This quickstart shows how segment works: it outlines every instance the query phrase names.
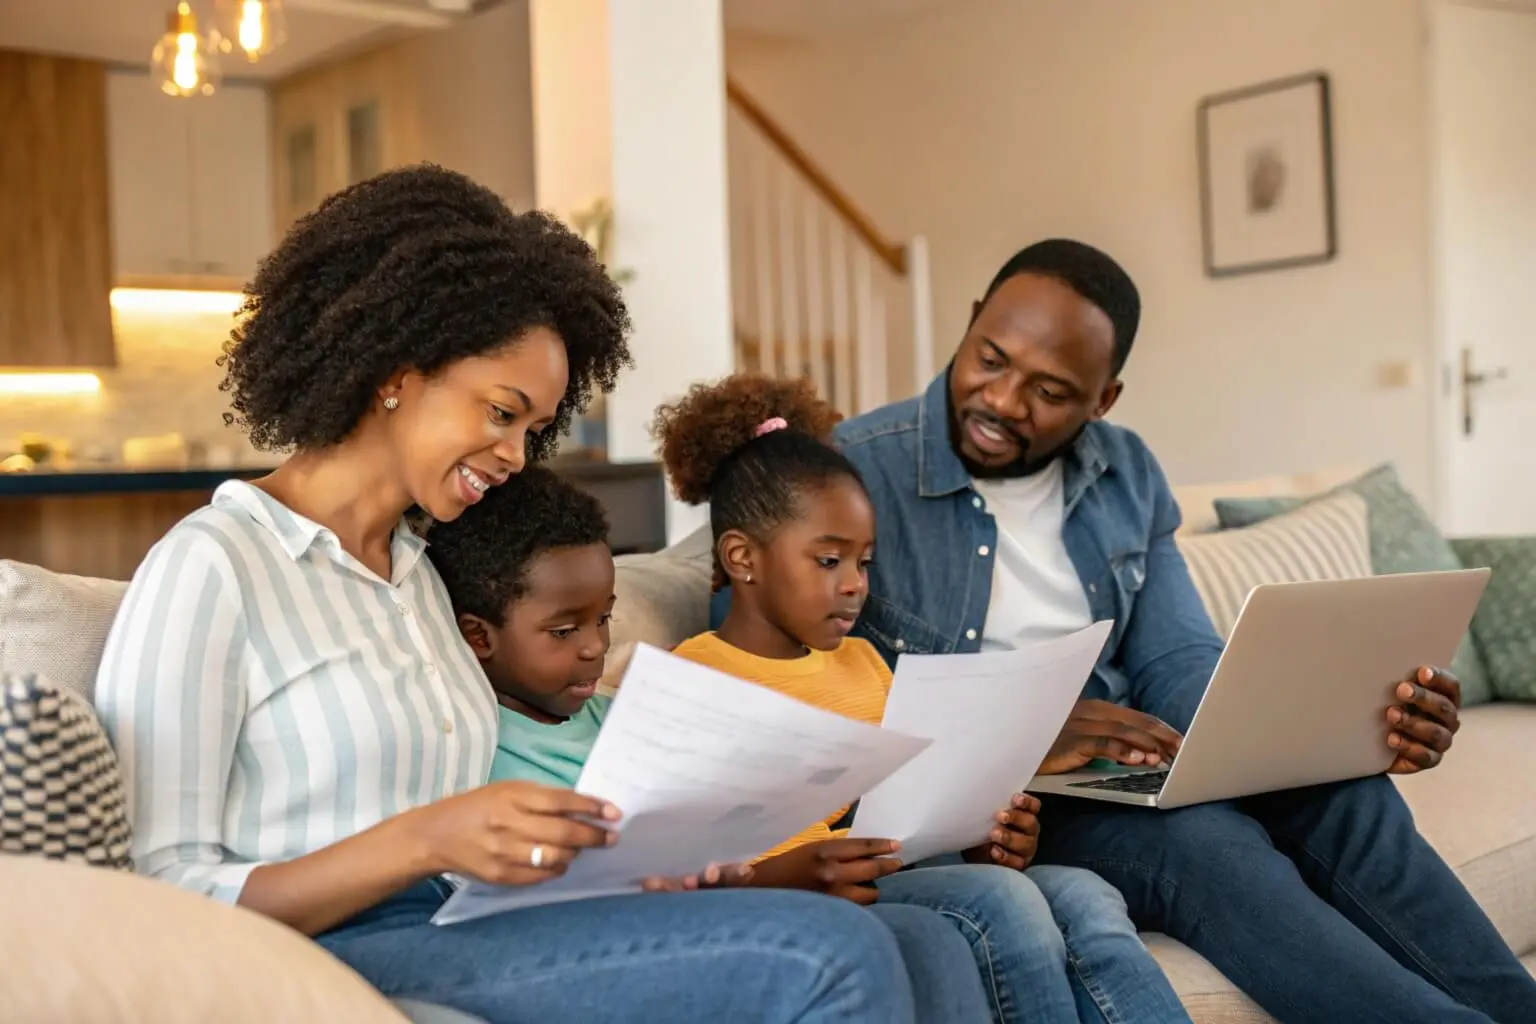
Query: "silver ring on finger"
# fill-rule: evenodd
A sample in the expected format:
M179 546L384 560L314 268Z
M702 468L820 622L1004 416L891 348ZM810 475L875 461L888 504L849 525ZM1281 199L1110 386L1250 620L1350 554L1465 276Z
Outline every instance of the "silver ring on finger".
M542 868L544 860L544 848L540 845L533 845L530 858L531 866L536 869Z

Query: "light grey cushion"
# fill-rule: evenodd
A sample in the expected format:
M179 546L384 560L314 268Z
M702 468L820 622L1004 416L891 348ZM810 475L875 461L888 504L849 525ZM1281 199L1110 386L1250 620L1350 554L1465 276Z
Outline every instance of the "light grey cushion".
M620 556L616 561L616 600L611 632L612 647L604 668L603 687L610 692L619 682L638 642L666 649L707 629L712 575L712 544L707 525L673 546L653 554Z
M1195 585L1220 636L1228 637L1250 592L1260 584L1358 578L1372 575L1367 503L1356 494L1342 493L1245 528L1179 537L1177 542Z
M59 574L34 565L0 559L0 672L22 675L35 673L78 693L92 703L95 681L102 650L127 584L122 582Z

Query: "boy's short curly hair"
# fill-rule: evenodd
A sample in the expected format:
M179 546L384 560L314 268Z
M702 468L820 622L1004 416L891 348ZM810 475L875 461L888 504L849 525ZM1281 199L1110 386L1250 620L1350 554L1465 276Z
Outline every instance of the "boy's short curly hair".
M460 174L429 164L388 171L331 195L300 221L258 268L221 359L234 412L225 419L243 426L258 449L316 449L339 443L357 426L388 377L405 368L429 374L461 358L487 354L539 326L554 330L565 342L571 377L552 427L529 439L529 456L536 460L552 454L573 413L584 410L595 391L611 391L620 370L632 363L626 340L630 319L619 291L586 243L550 216L541 212L513 213L497 195Z
M472 614L496 626L503 625L508 607L526 594L529 565L540 555L550 551L606 543L610 527L599 500L544 467L528 467L492 489L454 521L433 524L428 533L428 555L443 580L456 614Z
M855 467L828 442L840 416L805 380L782 380L754 374L737 374L712 385L695 385L682 399L659 408L652 426L662 461L677 497L688 504L710 503L712 531L716 539L729 530L741 530L760 540L798 514L798 492L843 476L863 484ZM786 428L759 433L766 422L782 418Z

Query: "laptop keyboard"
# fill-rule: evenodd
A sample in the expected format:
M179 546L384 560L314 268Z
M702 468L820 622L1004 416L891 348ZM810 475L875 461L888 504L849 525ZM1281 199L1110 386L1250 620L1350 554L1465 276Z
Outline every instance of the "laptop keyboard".
M1069 784L1069 788L1081 788L1137 794L1155 794L1161 791L1168 773L1164 771L1148 771L1111 777L1103 779Z

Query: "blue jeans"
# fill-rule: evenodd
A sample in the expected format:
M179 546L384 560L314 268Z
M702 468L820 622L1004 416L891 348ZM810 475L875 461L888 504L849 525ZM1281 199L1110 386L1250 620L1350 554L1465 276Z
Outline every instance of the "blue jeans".
M947 917L968 941L992 1005L993 1019L1001 1024L1072 1024L1103 1021L1154 1024L1189 1021L1180 1003L1126 917L1123 900L1107 883L1088 872L1056 867L1032 870L1028 875L998 866L932 862L880 879L881 906L905 904L927 907ZM1073 935L1075 945L1064 940L1064 932Z
M688 1024L732 1020L818 1024L835 1021L985 1022L986 1001L966 945L938 915L913 907L889 907L874 915L848 902L798 892L746 890L621 897L531 908L445 927L428 923L449 890L435 879L416 885L318 938L317 942L388 996L440 1004L500 1024L531 1024L563 1019L597 1023L667 1021Z
M1081 1022L1113 1024L1190 1024L1190 1017L1163 971L1144 944L1129 916L1124 897L1111 884L1092 872L1070 867L1036 864L1025 873L1041 892L1063 937L1072 987Z
M1288 1024L1335 1024L1340 1021L1404 1024L1479 1024L1536 1021L1536 984L1446 864L1418 833L1405 803L1389 779L1376 777L1164 812L1067 798L1051 798L1043 809L1039 860L1088 868L1111 882L1124 894L1132 920L1142 928L1160 930L1192 947L1276 1018Z

